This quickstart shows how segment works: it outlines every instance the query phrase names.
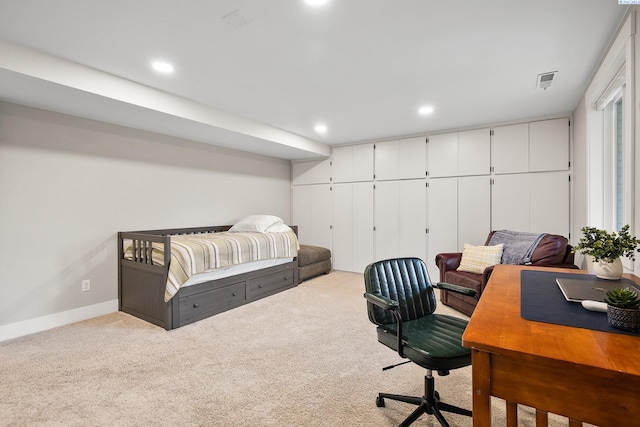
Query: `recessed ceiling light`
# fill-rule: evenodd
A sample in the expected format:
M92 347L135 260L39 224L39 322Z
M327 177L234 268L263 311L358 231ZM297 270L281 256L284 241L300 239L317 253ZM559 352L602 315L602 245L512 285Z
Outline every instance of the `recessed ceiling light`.
M420 108L419 107L418 113L421 115L428 115L434 112L434 108L430 106L424 106Z
M324 124L317 124L314 128L315 131L320 134L325 134L327 131L327 126Z
M174 66L171 64L167 62L161 61L155 61L152 63L152 67L155 71L166 74L171 73L174 71Z
M306 3L313 6L320 6L325 4L328 3L329 0L305 0Z

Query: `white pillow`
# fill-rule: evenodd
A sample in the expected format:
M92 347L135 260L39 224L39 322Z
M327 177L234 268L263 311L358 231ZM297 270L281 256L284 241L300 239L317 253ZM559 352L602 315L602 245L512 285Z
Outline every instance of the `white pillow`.
M232 232L258 232L265 233L271 227L284 224L282 219L276 216L270 215L251 215L244 218L232 226L229 231Z
M460 264L456 271L464 271L478 274L482 274L485 269L486 268L500 263L504 245L500 244L492 246L475 246L465 243Z
M287 232L292 230L288 225L281 223L271 225L266 232L271 233L282 233Z

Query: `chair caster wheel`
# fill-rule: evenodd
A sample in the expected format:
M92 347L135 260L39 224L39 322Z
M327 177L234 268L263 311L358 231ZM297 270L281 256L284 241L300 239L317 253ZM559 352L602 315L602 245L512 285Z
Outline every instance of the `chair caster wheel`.
M379 407L384 407L385 405L384 398L380 396L379 395L376 399L376 406Z
M440 396L438 392L439 391L435 391L434 393L436 400L440 401Z

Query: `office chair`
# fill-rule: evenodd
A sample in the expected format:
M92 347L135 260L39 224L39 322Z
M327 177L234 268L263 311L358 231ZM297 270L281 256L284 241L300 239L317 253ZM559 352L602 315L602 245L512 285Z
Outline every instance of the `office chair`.
M418 258L401 258L381 261L370 264L364 272L368 315L371 322L377 325L377 334L379 342L396 351L402 357L421 366L427 370L425 377L425 394L421 397L415 397L383 393L379 393L375 403L379 407L384 407L384 398L419 405L400 426L408 426L425 413L435 416L443 427L450 426L440 411L444 411L471 416L471 411L442 402L434 386L433 370L442 376L449 374L449 370L471 365L471 350L461 346L461 337L467 325L466 320L446 315L434 314L436 307L436 296L423 261ZM473 296L476 291L445 283L437 283L438 288ZM398 365L394 365L383 369L387 369Z

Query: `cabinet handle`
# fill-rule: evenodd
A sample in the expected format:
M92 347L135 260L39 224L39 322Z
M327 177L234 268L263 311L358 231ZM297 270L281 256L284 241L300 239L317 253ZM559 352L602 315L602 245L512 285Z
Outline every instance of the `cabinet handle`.
M261 284L260 283L258 287L260 288L263 288L263 285Z
M238 293L234 292L233 291L232 296L236 297L234 296L237 296L237 294Z
M199 306L199 304L195 303L193 305L194 308L198 308Z
M285 275L284 280L288 280L288 277L286 276Z

